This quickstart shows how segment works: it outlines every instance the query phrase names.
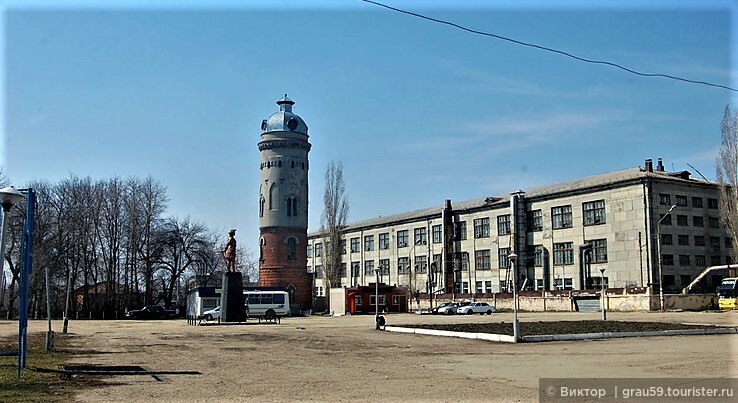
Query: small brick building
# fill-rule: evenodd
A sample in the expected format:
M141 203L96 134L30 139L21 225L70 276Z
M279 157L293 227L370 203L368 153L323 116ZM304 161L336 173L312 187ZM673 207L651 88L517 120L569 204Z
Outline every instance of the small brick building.
M376 308L374 299L378 296L379 302L379 312L400 313L404 313L408 311L408 300L406 291L404 289L381 283L378 285L378 295L375 295L377 291L375 287L375 283L371 283L367 286L359 286L348 288L339 288L331 290L331 311L336 314L374 314Z

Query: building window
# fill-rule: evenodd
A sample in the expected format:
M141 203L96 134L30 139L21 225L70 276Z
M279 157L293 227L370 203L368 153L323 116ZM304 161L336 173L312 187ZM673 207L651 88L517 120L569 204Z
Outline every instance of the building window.
M492 287L492 281L488 280L484 281L485 290L483 291L486 293L491 293L493 292Z
M661 244L664 245L672 245L673 243L673 238L671 234L661 234Z
M321 257L322 255L323 246L322 243L316 243L315 246L315 257Z
M674 264L673 254L662 254L662 264L665 266L673 266Z
M390 260L388 259L381 259L379 260L379 264L380 274L383 275L389 275L390 271Z
M351 253L356 253L360 252L360 237L350 238L350 249Z
M365 276L375 275L374 274L374 262L373 260L369 260L364 262L364 272Z
M399 257L397 261L398 265L398 273L401 274L407 274L410 272L409 259L408 257Z
M287 216L291 216L296 217L298 214L298 205L297 198L295 197L288 197L287 200Z
M526 228L528 232L535 232L543 230L542 211L540 210L526 211Z
M705 266L706 262L705 256L703 255L696 255L695 258L695 265L700 266Z
M364 245L365 251L373 251L375 247L374 244L374 235L367 235L369 236L364 236Z
M711 256L710 261L711 261L711 265L714 266L721 265L721 256Z
M688 226L688 216L684 215L677 215L677 225L680 226Z
M432 226L432 231L433 243L441 243L442 241L442 226L440 225L436 225Z
M703 227L704 225L704 218L700 216L693 216L693 226L696 227Z
M692 207L697 208L702 208L703 206L703 199L700 197L692 197Z
M467 238L467 234L466 221L463 221L455 223L454 228L455 232L454 237L455 240L466 240Z
M686 287L691 281L691 276L689 275L680 275L680 281L682 285Z
M661 225L671 225L672 223L671 217L673 217L670 214L666 215L664 214L660 214L660 219Z
M474 238L480 238L489 237L489 218L485 217L486 218L476 219L474 221Z
M606 222L605 213L605 204L604 200L600 200L596 201L583 203L583 208L584 220L583 224L586 226L603 224Z
M707 199L708 203L708 208L711 209L718 209L718 200L713 198L709 198Z
M526 267L539 267L543 265L543 250L544 250L542 245L530 245L526 247Z
M476 294L480 294L483 293L483 282L481 281L476 281L475 283L476 289L475 287L475 292Z
M694 237L694 242L695 246L705 246L705 238L704 236L696 235Z
M461 252L458 257L460 265L460 270L465 271L469 269L469 253L467 252Z
M556 290L572 290L573 288L573 279L569 277L565 278L556 278L554 283ZM598 277L593 277L593 281L596 278Z
M357 278L361 275L360 270L361 267L360 262L356 261L351 263L351 273L352 277Z
M682 266L690 266L690 255L679 255L679 265Z
M426 244L427 242L427 232L425 227L421 227L419 228L415 228L414 231L414 243L415 245L422 244Z
M510 222L510 216L508 213L507 215L503 215L497 216L498 235L508 235L511 233Z
M491 257L489 248L484 250L479 250L475 251L475 270L487 270L491 269Z
M287 246L287 256L288 260L292 260L296 259L296 248L297 242L296 238L295 238L291 236L286 240Z
M719 218L715 217L708 217L708 224L710 228L719 228L720 226L720 222Z
M464 294L469 293L469 284L467 281L463 281L461 285L461 291L460 293Z
M316 265L314 271L316 279L322 279L323 277L323 272L322 265Z
M729 249L733 247L732 242L732 238L730 238L726 237L725 239L724 237L724 244L725 248Z
M417 273L427 273L427 267L428 263L427 260L427 256L423 255L419 256L415 256L415 268Z
M261 195L259 202L259 217L263 217L264 215L265 202L265 198L262 196Z
M607 262L607 239L596 239L598 240L593 240L586 242L592 246L592 263L602 263Z
M683 195L676 195L675 198L675 204L678 206L687 206L687 197Z
M501 268L510 268L510 264L509 257L511 248L499 248L498 251L498 267Z
M568 265L573 264L573 242L564 242L562 243L554 243L553 247L554 251L554 265Z
M542 245L538 245L534 246L534 253L533 266L538 267L544 266L543 265L543 257L544 249Z
M393 295L393 305L399 306L401 302L401 296L399 295Z
M384 250L389 249L390 242L389 239L389 233L380 233L379 236L379 248L380 250Z
M307 245L306 251L307 255L308 258L312 257L313 253L313 245Z
M669 194L659 194L659 201L661 205L671 205L671 201L670 196Z
M341 263L340 266L339 276L342 278L346 278L347 276L347 268L346 263Z
M407 230L399 230L401 231L397 231L397 247L399 248L408 246L409 238L409 231Z
M678 244L681 246L689 246L689 236L687 235L678 235Z
M721 241L720 237L710 237L711 246L713 251L719 251L721 248Z
M440 254L434 254L433 256L432 269L434 273L443 271L442 270L442 266L441 268L442 262L442 255Z
M377 305L377 300L379 306L383 306L386 304L385 295L372 295L374 294L370 295L370 305L373 306Z
M566 206L561 206L552 208L552 224L554 229L571 228L572 226L572 215L571 204Z
M324 296L323 288L322 286L318 286L314 288L314 292L316 297L319 297Z

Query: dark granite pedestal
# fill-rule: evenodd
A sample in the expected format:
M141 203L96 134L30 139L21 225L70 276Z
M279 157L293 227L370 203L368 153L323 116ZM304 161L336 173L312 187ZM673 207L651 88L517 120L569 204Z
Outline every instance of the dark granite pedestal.
M246 318L245 314L243 288L242 274L237 272L228 272L223 275L221 298L220 306L221 308L221 322L243 322Z

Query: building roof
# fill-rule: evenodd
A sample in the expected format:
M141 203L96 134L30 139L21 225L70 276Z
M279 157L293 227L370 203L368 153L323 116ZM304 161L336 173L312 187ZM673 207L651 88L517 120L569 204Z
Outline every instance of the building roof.
M295 102L287 97L287 93L285 96L276 102L280 106L280 110L272 114L269 118L262 121L262 132L284 131L300 133L308 135L308 127L301 117L291 111Z
M471 210L496 206L500 208L508 206L510 198L513 193L523 192L527 200L534 199L543 199L556 196L560 194L575 193L604 187L620 185L630 182L635 182L650 178L667 180L692 184L713 185L715 183L702 179L691 178L689 171L672 172L664 171L647 171L642 167L634 167L625 169L562 182L523 189L516 192L506 193L453 203L453 211ZM428 217L440 216L444 205L438 205L432 207L405 212L388 216L382 216L354 222L347 225L346 230L350 231L362 228L380 226L395 222L412 221ZM311 232L308 236L319 236L320 230Z

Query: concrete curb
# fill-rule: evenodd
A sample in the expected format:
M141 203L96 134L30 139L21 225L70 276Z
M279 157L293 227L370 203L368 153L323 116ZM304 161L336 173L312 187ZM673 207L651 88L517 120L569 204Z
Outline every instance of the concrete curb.
M672 330L641 332L607 332L575 334L538 335L530 336L521 336L520 342L572 341L615 338L669 336L696 335L738 334L738 328L732 327L717 327L710 329L698 329ZM400 333L462 338L482 340L507 343L515 343L513 336L499 334L458 332L417 328L408 328L396 326L385 326L383 330L387 331Z

